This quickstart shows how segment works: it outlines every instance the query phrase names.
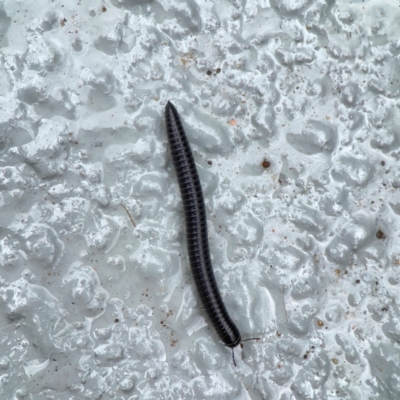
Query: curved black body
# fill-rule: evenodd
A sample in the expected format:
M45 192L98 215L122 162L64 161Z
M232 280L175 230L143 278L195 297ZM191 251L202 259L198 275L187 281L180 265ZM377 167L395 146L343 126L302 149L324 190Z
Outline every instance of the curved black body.
M169 146L179 185L183 202L186 224L188 255L193 276L201 302L205 310L220 338L227 346L233 348L240 344L241 340L240 332L230 317L223 302L214 275L209 250L206 215L203 195L201 185L192 152L177 111L172 103L168 102L165 108L165 117Z

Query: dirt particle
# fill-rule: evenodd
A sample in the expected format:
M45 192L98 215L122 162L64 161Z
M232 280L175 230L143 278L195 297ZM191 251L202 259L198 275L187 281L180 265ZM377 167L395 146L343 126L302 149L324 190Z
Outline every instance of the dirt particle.
M385 239L386 236L383 231L379 229L377 233L376 234L377 239Z
M268 160L264 159L262 162L262 164L261 164L264 169L265 169L269 168L271 164L270 163Z

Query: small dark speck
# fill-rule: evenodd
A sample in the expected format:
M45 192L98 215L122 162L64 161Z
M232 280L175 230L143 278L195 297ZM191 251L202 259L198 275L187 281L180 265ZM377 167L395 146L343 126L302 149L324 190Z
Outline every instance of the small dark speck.
M385 161L381 161L381 165L384 166L385 166L386 162L385 164Z
M115 323L118 323L119 321L118 317L117 319L114 320Z
M218 69L217 67L216 72L218 75L221 71L221 69L219 68Z
M209 160L207 161L209 165L212 165L212 162L213 161Z
M376 232L376 237L379 239L385 239L386 235L385 236L384 232L379 229L377 233Z
M265 169L269 168L271 164L270 163L270 162L265 159L264 159L262 163L262 167Z
M107 8L103 6L102 8L102 12L106 12L107 10Z
M212 71L208 70L207 73L208 76L211 76L212 75Z

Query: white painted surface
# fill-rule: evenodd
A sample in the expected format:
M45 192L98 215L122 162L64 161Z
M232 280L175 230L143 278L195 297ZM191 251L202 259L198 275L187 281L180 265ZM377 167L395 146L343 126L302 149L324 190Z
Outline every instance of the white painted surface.
M400 224L399 1L185 1L1 1L0 6L0 399L9 399L369 399L397 399L400 395L399 329ZM220 342L199 306L188 266L181 199L166 146L163 109L168 99L177 106L193 149L204 188L213 263L223 296L244 337L261 337L236 351L238 367L234 368L229 351Z

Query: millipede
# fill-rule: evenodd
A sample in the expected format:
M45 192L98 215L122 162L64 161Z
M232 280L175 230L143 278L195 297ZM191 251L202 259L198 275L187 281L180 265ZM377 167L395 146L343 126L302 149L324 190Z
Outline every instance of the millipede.
M242 339L239 330L229 315L221 296L214 274L210 256L205 205L202 189L193 154L178 113L174 105L168 100L165 109L165 119L168 141L182 199L186 224L187 246L190 266L199 297L204 309L219 337L225 345L232 349L233 364L236 365L234 357L233 349L243 341L254 340L259 338Z

